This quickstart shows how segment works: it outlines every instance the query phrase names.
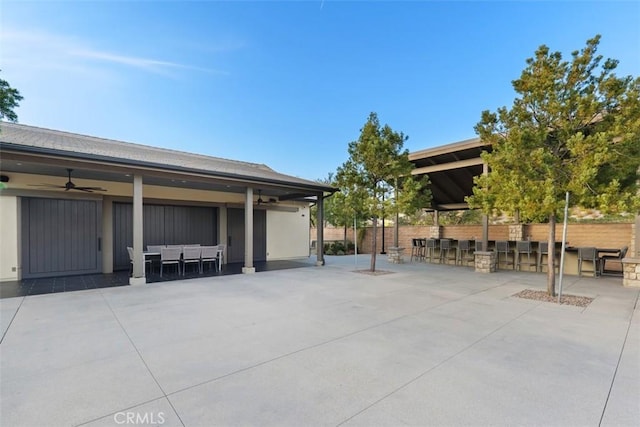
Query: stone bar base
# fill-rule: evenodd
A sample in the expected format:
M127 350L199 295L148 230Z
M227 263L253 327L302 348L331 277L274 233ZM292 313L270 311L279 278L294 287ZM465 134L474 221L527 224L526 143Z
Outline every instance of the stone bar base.
M628 287L640 287L640 258L625 258L622 260L623 272L623 286Z
M475 251L475 271L482 273L494 273L496 270L496 263L495 252L491 251Z
M256 272L255 267L242 267L242 273L245 274L254 274Z
M388 262L396 264L399 264L404 263L403 256L403 252L406 248L394 247L390 247L388 253Z

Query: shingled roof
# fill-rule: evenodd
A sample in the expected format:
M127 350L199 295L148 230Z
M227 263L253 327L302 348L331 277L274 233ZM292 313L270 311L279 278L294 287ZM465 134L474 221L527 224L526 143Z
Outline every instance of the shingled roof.
M315 190L334 192L333 188L320 183L279 173L263 164L245 162L138 144L18 124L4 122L0 124L0 151L14 151L37 154L48 154L52 156L62 156L79 159L99 160L109 163L134 166L152 166L172 171L200 173L216 177L258 180L262 182L293 185Z

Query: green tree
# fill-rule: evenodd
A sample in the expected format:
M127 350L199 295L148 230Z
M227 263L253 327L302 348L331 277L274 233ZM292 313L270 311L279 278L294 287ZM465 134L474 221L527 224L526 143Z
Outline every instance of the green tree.
M376 113L371 113L361 132L358 140L350 142L348 149L350 157L337 171L336 182L347 200L348 208L357 216L371 218L373 230L370 271L375 271L377 247L377 221L380 216L414 211L428 204L431 197L426 177L419 179L411 176L411 170L414 166L408 159L408 151L402 147L407 138L403 133L395 132L389 125L381 126Z
M18 118L16 113L13 110L19 106L19 102L23 99L18 90L11 87L7 81L0 79L0 120L6 119L12 122L16 122Z
M517 95L511 108L501 107L494 113L485 110L475 129L483 141L491 145L493 151L482 154L490 169L490 174L476 178L473 196L468 198L469 206L481 208L486 214L496 209L512 214L518 210L523 220L549 221L549 241L554 243L556 218L560 218L566 192L570 193L572 204L595 207L607 212L630 212L638 209L637 172L640 162L640 78L618 77L613 73L619 62L609 59L603 62L601 56L596 54L600 36L588 40L583 50L573 52L571 61L563 61L560 52L552 52L544 45L538 48L533 58L529 58L519 79L512 82ZM548 262L548 294L555 295L554 251L550 251Z

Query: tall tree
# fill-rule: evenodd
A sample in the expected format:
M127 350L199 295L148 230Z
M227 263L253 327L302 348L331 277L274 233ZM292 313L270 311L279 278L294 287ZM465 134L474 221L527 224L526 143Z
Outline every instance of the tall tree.
M519 79L512 82L517 95L511 108L501 107L494 113L485 110L475 129L483 141L492 145L492 153L483 153L483 158L488 164L491 173L476 178L474 193L468 200L470 206L481 208L486 214L496 209L510 213L518 211L523 220L540 220L549 222L549 243L555 242L556 218L561 216L566 191L570 193L573 204L596 207L606 212L637 211L639 204L637 182L637 172L640 165L640 79L629 76L617 77L614 73L619 61L608 59L603 62L601 56L596 54L600 39L599 35L587 41L585 49L573 52L571 61L563 61L560 52L552 52L544 45L538 48L533 58L529 58ZM554 250L548 256L548 293L555 296Z
M0 120L6 119L12 122L16 122L18 118L16 113L13 110L19 106L19 103L23 98L17 89L11 87L7 81L0 79Z
M377 248L377 219L385 214L394 214L398 212L411 212L428 205L431 195L427 187L429 181L426 177L418 179L411 176L411 170L414 166L408 159L408 151L403 146L408 137L401 133L396 132L388 125L381 126L376 113L371 113L361 132L358 140L350 142L348 149L350 157L337 171L336 181L343 192L347 195L350 208L354 212L372 220L372 245L370 270L375 271Z

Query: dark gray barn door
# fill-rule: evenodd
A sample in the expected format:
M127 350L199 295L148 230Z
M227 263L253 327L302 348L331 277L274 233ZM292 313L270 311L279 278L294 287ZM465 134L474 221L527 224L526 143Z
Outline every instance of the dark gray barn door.
M228 262L244 262L244 255L245 245L244 240L245 236L244 217L244 209L230 208L227 211L227 225L228 231L227 246L227 252ZM254 231L253 238L253 257L254 261L266 261L266 210L254 210L253 215L253 227Z
M98 273L102 271L100 244L101 230L101 202L96 201L31 198L22 198L22 278L50 277L66 275Z
M150 245L181 244L190 244L213 245L217 244L217 208L205 207L161 205L143 205L143 246ZM114 259L114 269L122 269L129 268L129 257L125 247L132 246L133 236L133 205L129 203L113 203Z

